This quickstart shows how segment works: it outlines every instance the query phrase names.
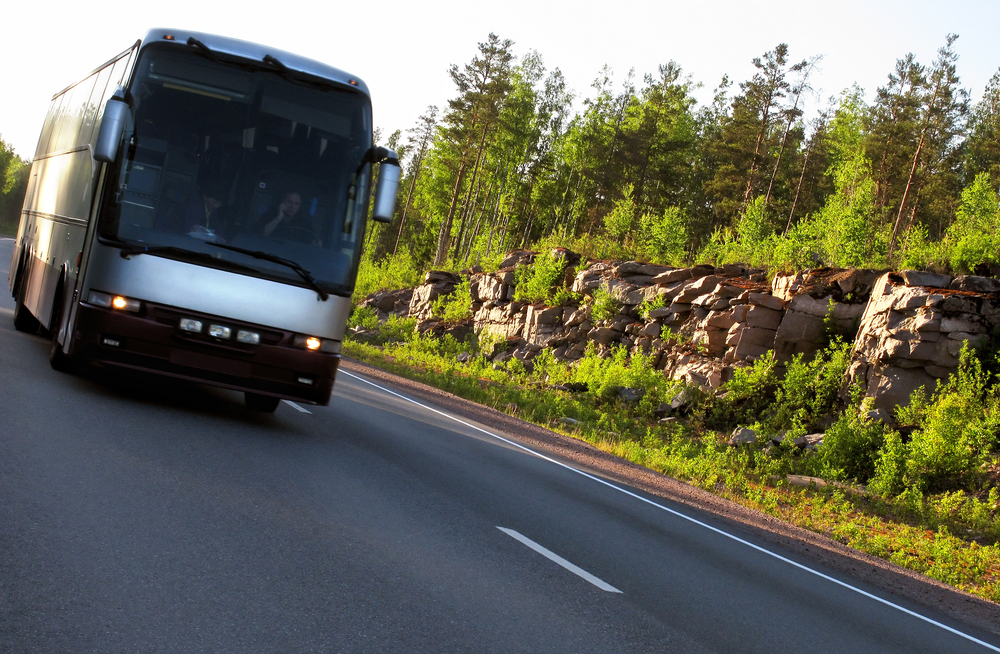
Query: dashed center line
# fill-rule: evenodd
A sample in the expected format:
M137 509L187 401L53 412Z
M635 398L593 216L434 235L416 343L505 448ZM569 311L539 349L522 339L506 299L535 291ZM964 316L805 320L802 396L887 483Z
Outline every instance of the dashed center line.
M551 551L514 530L497 526L498 529L508 535L554 562L604 591L614 593L621 593L623 592Z
M281 401L290 406L300 412L307 414L311 414L312 412L308 410L294 402L286 399Z

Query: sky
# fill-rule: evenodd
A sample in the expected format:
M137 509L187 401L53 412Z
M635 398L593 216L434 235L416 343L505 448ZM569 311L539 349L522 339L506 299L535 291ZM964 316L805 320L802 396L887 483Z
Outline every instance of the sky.
M828 99L857 82L871 101L899 58L912 51L920 63L931 64L949 32L957 34L958 74L975 101L1000 67L1000 47L996 35L1000 20L1000 0L841 0L822 3L808 0L633 0L629 2L506 0L491 3L445 0L346 2L174 0L168 3L135 2L125 5L53 0L48 2L16 3L5 11L4 44L7 55L0 71L0 135L22 157L31 159L50 97L132 44L152 27L169 27L219 34L257 42L318 60L364 79L372 94L374 123L387 135L396 129L409 130L430 104L443 108L456 93L447 68L468 63L491 31L514 42L515 55L537 50L549 70L559 67L579 102L592 94L591 84L605 64L612 69L617 89L632 68L637 82L671 59L703 87L694 94L701 104L708 103L724 73L736 84L753 76L752 59L787 42L790 62L823 55L811 83L818 93L808 100L807 112L825 107Z

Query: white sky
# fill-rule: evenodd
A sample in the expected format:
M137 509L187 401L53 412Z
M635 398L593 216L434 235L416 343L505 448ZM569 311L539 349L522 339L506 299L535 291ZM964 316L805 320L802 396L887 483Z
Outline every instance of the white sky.
M580 100L591 95L590 85L604 64L611 66L618 86L633 67L638 81L671 58L704 87L696 96L703 104L726 72L735 84L753 75L751 59L787 41L792 62L816 55L825 56L812 84L824 98L810 100L807 110L824 106L827 98L857 81L871 99L899 58L912 51L920 62L930 65L949 32L957 33L958 69L963 84L976 100L1000 65L1000 0L838 0L822 3L805 0L656 0L555 2L551 0L495 0L491 3L447 0L345 2L174 0L165 2L89 3L78 1L16 2L5 11L4 32L5 59L0 69L0 134L22 157L31 158L50 97L132 43L152 27L175 27L236 37L304 55L345 70L364 79L372 92L376 124L385 132L411 128L430 103L443 108L455 92L447 73L448 65L468 63L490 31L514 41L515 54L538 50L548 69L559 67Z

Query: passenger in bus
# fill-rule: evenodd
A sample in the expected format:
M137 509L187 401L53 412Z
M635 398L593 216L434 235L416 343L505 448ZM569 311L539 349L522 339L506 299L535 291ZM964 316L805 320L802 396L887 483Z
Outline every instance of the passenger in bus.
M227 194L227 190L222 184L209 183L201 193L189 198L184 205L181 218L181 233L204 240L214 242L225 242L222 236L226 227L224 200Z
M320 241L309 219L301 209L302 203L301 194L295 191L290 191L284 195L282 202L275 209L265 212L251 228L251 232L267 237L272 237L313 244L320 245Z

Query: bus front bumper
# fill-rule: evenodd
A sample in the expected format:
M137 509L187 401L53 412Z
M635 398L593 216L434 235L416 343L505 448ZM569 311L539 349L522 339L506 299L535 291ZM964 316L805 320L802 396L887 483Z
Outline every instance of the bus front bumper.
M341 355L311 351L293 346L295 334L167 307L144 306L141 315L80 303L70 351L71 356L83 360L146 371L231 389L324 405L328 404ZM262 343L250 346L228 341L224 342L201 335L189 335L178 328L177 323L180 315L201 320L206 324L221 323L231 327L251 329L262 333Z

